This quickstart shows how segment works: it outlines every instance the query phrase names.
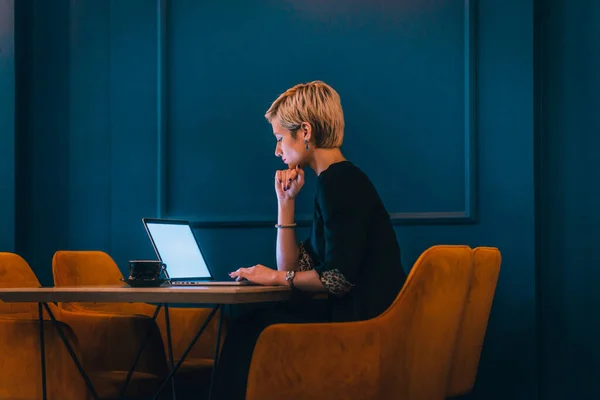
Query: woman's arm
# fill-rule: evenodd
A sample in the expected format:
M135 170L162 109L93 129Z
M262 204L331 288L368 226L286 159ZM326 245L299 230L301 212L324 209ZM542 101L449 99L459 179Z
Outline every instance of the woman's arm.
M286 271L281 270L277 271L263 265L258 264L249 268L241 268L230 273L229 276L237 280L246 279L252 282L262 285L276 285L289 286L289 283L286 279ZM308 271L296 271L293 283L295 287L301 290L312 292L328 292L332 291L326 287L315 270Z
M275 175L275 189L278 201L278 225L291 225L295 223L295 198L304 184L304 172L298 165L294 168L277 171ZM280 271L296 270L298 266L298 259L300 250L296 240L295 228L277 228L276 252L277 268Z
M314 269L309 271L299 271L295 273L295 277L293 281L294 287L300 290L310 292L326 292L330 291L323 285L318 273ZM285 278L286 278L286 273L283 271L278 271L278 275L277 284L286 286L289 285Z
M293 228L278 228L277 231L276 250L277 268L280 271L297 270L298 260L300 251L296 240L295 229ZM295 205L295 199L280 199L278 203L278 225L288 225L294 223Z
M376 193L365 175L355 170L344 173L338 172L334 175L327 175L320 182L317 193L317 200L323 220L323 234L325 242L324 254L314 267L321 283L332 295L343 296L350 292L357 283L364 267L363 263L369 244L369 233L372 207Z

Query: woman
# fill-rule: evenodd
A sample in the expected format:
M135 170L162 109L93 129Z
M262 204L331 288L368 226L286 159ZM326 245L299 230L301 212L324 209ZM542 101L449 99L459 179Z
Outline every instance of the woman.
M406 278L400 259L400 249L388 214L377 192L367 176L357 167L345 158L340 150L344 134L344 117L339 95L333 88L321 81L297 85L283 93L270 107L266 115L277 141L275 154L289 167L275 173L275 190L278 200L277 243L277 271L262 265L239 269L229 274L232 278L249 280L258 284L291 286L295 293L329 293L329 299L323 304L314 303L302 296L287 304L276 306L246 315L232 323L221 353L215 377L215 399L244 399L253 347L263 329L272 324L296 322L355 321L373 318L387 309L397 296ZM304 184L304 169L307 165L318 175L312 228L309 237L298 245L294 229L295 199Z

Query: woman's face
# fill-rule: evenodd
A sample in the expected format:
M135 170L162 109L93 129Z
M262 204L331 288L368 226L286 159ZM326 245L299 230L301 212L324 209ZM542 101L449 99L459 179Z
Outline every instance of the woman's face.
M306 164L308 153L304 140L304 135L302 129L298 131L295 138L293 138L291 132L281 127L277 119L272 120L273 133L277 142L276 144L275 155L282 158L282 160L290 168L294 168L298 165L302 167Z

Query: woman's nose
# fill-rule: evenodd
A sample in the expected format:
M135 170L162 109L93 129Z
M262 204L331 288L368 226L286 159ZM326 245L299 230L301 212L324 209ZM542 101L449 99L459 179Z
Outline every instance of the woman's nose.
M282 152L279 145L277 145L275 151L275 155L276 157L280 157L282 156Z

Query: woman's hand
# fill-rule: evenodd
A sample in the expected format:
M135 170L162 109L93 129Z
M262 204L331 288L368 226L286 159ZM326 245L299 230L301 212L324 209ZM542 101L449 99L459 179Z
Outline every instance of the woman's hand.
M240 281L245 279L254 283L261 285L276 285L281 284L281 271L277 271L260 264L259 264L249 268L241 268L233 272L229 273L229 276L236 279L236 281Z
M297 165L295 169L281 170L276 171L275 178L275 190L279 200L290 200L295 198L304 184L304 171L300 168Z

